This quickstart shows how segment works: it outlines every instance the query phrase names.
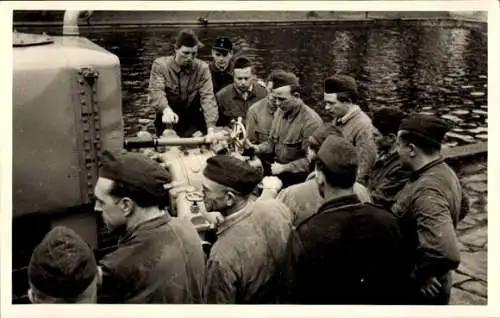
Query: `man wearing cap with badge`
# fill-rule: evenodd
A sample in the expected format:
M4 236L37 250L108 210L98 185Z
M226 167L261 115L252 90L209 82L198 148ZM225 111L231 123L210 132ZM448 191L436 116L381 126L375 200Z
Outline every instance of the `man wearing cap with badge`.
M223 215L224 219L217 229L217 240L211 250L207 265L207 275L204 292L204 297L208 303L225 304L258 304L273 303L276 299L278 267L284 259L286 244L291 228L289 220L289 211L284 205L273 199L263 199L255 200L252 196L253 191L263 178L261 172L247 163L235 157L227 155L219 155L208 159L204 170L203 189L205 196L205 205L208 211L218 211Z
M401 123L397 137L397 151L402 163L411 169L412 173L408 182L396 197L396 201L392 208L393 213L400 218L402 232L405 240L410 276L412 281L411 296L412 304L429 305L446 305L449 301L452 281L450 273L460 265L460 252L457 237L455 230L460 217L462 202L462 190L459 180L454 172L445 162L440 153L442 141L449 128L448 124L439 118L431 115L416 114L407 117Z
M269 138L265 141L257 145L250 143L249 147L253 148L257 155L268 154L273 154L275 162L271 166L271 173L277 176L282 180L284 188L297 183L304 182L309 172L310 162L307 156L308 138L319 128L322 123L320 116L312 109L304 103L300 97L300 88L298 80L294 74L287 72L276 74L272 80L272 86L271 97L274 104L278 109L275 114L272 124Z
M301 183L293 185L278 193L277 200L281 201L290 209L292 217L292 223L296 226L306 219L317 212L324 200L319 190L318 185L315 179L315 170L310 175L307 180ZM341 133L337 130L335 126L329 125L323 125L314 132L309 138L308 157L314 165L317 159L317 153L325 140L331 135L341 137ZM371 202L371 198L366 188L356 181L353 186L353 191L361 202Z
M96 203L95 210L101 213L106 227L112 232L120 235L117 249L104 257L99 263L103 274L101 287L99 291L99 303L130 303L143 304L152 303L179 304L202 303L202 290L205 266L205 258L200 238L193 225L189 221L172 217L163 210L168 193L163 186L172 180L167 170L151 159L139 153L113 153L105 150L102 155L102 164L95 190Z
M326 79L324 85L324 100L327 108L334 116L334 123L341 131L343 136L355 146L359 159L359 169L357 177L357 181L365 186L377 156L377 148L374 139L374 129L372 125L371 120L361 109L356 103L358 99L358 90L356 82L352 77L344 75L335 75Z
M353 145L342 137L330 136L323 142L318 153L315 178L324 200L317 213L302 221L292 231L288 245L287 259L283 266L282 289L280 293L280 302L292 304L402 304L401 294L404 289L404 277L403 264L400 258L402 251L402 239L397 220L391 213L374 205L361 203L353 191L358 167L357 153Z
M390 209L394 203L396 194L402 189L408 180L411 173L410 169L402 164L396 150L396 138L401 121L405 117L405 113L395 108L383 107L373 112L373 124L376 129L375 138L378 149L378 155L367 183L367 187L375 203L384 206L384 208Z
M206 133L208 138L212 139L216 122L218 118L217 106L215 98L210 70L207 63L196 58L199 49L202 45L192 30L184 29L178 34L175 45L175 54L171 56L166 56L155 59L152 66L149 83L149 95L151 106L155 108L157 114L155 122L156 134L160 137L168 125L173 125L173 128L180 137L190 137L196 132Z
M230 64L233 54L233 45L230 39L226 38L217 38L212 48L212 60L210 63L210 69L212 78L214 95L218 92L223 88L233 82L233 76L230 69Z
M50 231L33 251L28 267L28 275L29 285L28 296L31 302L40 304L71 303L97 303L97 288L99 281L99 276L97 264L92 250L88 244L79 237L79 235L69 228L58 226Z
M252 63L248 57L242 55L235 58L232 68L233 78L233 84L228 85L221 89L216 95L216 99L218 104L219 114L218 126L228 126L232 119L236 119L241 116L244 124L246 121L246 117L249 107L256 102L267 96L267 89L255 78L254 67Z

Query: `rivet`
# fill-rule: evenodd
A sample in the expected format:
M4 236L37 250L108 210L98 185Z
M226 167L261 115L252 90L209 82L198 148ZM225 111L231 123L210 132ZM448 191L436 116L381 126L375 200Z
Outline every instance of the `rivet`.
M83 96L84 94L85 96L85 91L83 90L81 90L79 94Z
M86 105L86 101L85 100L81 100L80 102L82 105Z
M84 81L80 79L79 81L78 79L78 82L80 85L84 85L85 82Z

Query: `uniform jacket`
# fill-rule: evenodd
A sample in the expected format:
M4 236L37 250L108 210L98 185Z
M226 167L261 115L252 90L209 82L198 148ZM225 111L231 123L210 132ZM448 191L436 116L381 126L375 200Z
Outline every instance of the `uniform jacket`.
M458 267L460 260L460 253L455 229L460 217L460 213L462 206L462 189L458 179L454 172L441 158L426 165L413 173L405 187L400 191L392 208L395 215L399 218L405 243L405 247L408 252L407 258L412 277L416 288L429 278L434 277L438 278L443 286L441 293L436 299L422 299L418 302L423 304L442 303L447 303L451 286L450 271Z
M411 170L403 166L403 165L396 151L391 153L383 154L377 158L370 175L368 179L367 187L374 202L383 206L389 210L395 202L395 197L399 191L401 191L411 175Z
M290 210L292 218L292 224L296 226L309 217L318 212L319 207L323 204L324 200L320 193L316 180L312 179L298 184L293 185L280 191L277 197L277 199L283 202ZM367 203L372 201L367 193L365 188L358 184L355 184L352 191L357 195L359 200Z
M207 274L205 290L205 296L208 303L229 304L256 304L273 303L276 298L278 267L283 261L287 242L291 228L289 211L283 204L273 199L260 199L251 203L240 211L226 219L218 231L218 239L212 248L207 265Z
M319 115L312 109L300 100L300 105L290 113L286 114L280 109L277 109L271 127L270 136L268 140L261 145L262 152L274 154L275 161L282 164L287 164L289 173L307 173L309 171L310 163L306 157L308 144L308 138L321 126L322 121Z
M267 97L262 99L251 105L248 111L246 119L246 126L248 139L255 144L259 144L265 142L269 138L271 127L273 120L275 111L273 111L269 106L270 102L271 103L270 99Z
M214 94L215 94L223 88L228 85L233 83L233 76L230 71L230 67L227 67L227 69L223 71L222 71L216 67L213 61L209 63L212 78L213 88Z
M219 109L219 115L218 126L228 126L231 120L242 116L243 123L245 123L248 110L250 106L268 95L265 87L261 85L258 81L254 81L248 95L246 101L234 85L228 85L220 90L216 95L216 98Z
M298 225L292 233L289 241L286 261L283 267L283 283L279 302L294 304L398 304L403 302L404 274L401 258L402 246L401 235L396 218L389 212L370 204L362 204L355 195L349 195L324 202L318 212Z
M167 107L171 107L177 113L188 114L190 109L191 105L201 106L207 127L214 127L218 118L217 106L214 94L211 75L208 64L202 60L195 59L191 68L185 70L175 62L174 56L168 56L155 59L152 66L149 83L150 104L160 113Z
M117 250L104 257L100 262L103 273L103 280L99 295L99 303L136 303L191 304L202 303L202 291L205 267L205 258L200 239L195 229L188 221L174 218L166 215L148 221L129 231L125 236L120 239Z
M374 129L372 125L371 120L357 105L354 105L352 110L343 117L336 120L334 123L340 130L343 136L356 147L359 160L359 166L358 170L357 181L366 186L367 181L377 157L377 147L374 140Z

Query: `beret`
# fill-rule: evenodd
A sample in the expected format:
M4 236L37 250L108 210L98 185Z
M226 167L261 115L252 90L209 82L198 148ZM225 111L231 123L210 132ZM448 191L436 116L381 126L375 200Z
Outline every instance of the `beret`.
M212 49L226 51L232 51L233 47L233 43L232 42L229 38L224 38L224 37L222 38L217 38L212 48Z
M297 77L292 73L281 70L278 70L271 73L267 81L268 82L272 82L273 84L272 88L274 89L285 86L294 85L299 85L299 81Z
M341 175L343 174L357 171L358 161L356 150L354 146L348 141L342 137L332 135L326 138L326 139L322 144L318 152L318 158L330 172Z
M344 75L335 75L326 79L324 85L324 90L326 94L336 93L347 92L352 94L356 96L358 95L358 90L356 82L352 77Z
M76 297L86 290L95 278L97 271L97 264L92 250L86 242L81 239L77 233L70 229L62 226L58 226L53 228L33 251L28 267L28 279L34 287L43 293L51 297L68 299Z
M398 130L402 120L406 115L404 112L396 108L386 107L382 107L373 112L373 118L372 122L375 128L384 135L387 135L391 133L396 134Z
M233 189L244 195L250 194L261 181L263 177L262 172L248 163L230 155L217 155L207 160L207 164L203 172L204 176L213 181Z
M102 165L99 172L99 177L105 178L124 183L133 186L146 192L154 196L161 197L167 194L164 185L171 182L172 178L169 172L163 167L153 160L142 154L123 151L119 152L113 152L106 150L102 154L101 159Z
M309 144L311 148L315 149L319 149L324 141L326 140L328 136L333 135L342 137L342 134L338 128L334 125L330 124L322 124L309 138Z
M450 129L450 125L443 120L435 116L431 115L419 114L415 114L403 119L399 127L399 130L407 131L423 139L433 146L440 147L445 135Z
M177 37L176 42L177 47L185 46L188 47L193 47L199 45L201 46L202 44L198 39L195 33L190 29L184 29L179 32L179 33Z

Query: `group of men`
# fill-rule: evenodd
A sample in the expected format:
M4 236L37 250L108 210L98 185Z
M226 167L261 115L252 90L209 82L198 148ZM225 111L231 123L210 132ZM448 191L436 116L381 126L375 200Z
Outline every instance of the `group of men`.
M30 299L34 302L175 303L266 304L270 303L317 304L447 304L450 296L452 270L458 267L460 258L455 228L467 212L467 199L455 174L440 155L441 145L449 126L439 118L417 114L408 116L397 109L383 108L376 110L371 118L356 104L359 94L355 79L338 74L324 81L324 104L335 116L334 122L324 123L315 111L301 100L299 81L294 74L281 70L272 71L263 86L256 81L251 61L243 56L232 57L232 45L228 39L218 39L212 52L215 61L210 65L195 58L199 42L192 31L182 30L177 38L175 56L158 58L153 64L150 82L151 100L158 110L157 125L158 134L170 124L180 136L189 136L197 130L211 134L215 125L227 125L233 118L244 117L249 137L248 149L260 157L266 168L262 171L231 155L217 155L209 159L203 171L203 189L205 207L217 229L217 237L209 253L203 251L201 241L192 224L169 216L165 185L172 181L169 172L152 160L140 154L103 152L103 163L95 189L96 207L108 228L121 234L118 249L97 262L88 246L70 229L59 227L50 232L34 251L29 267ZM255 191L260 183L263 188L259 197ZM234 58L230 73L225 69Z

